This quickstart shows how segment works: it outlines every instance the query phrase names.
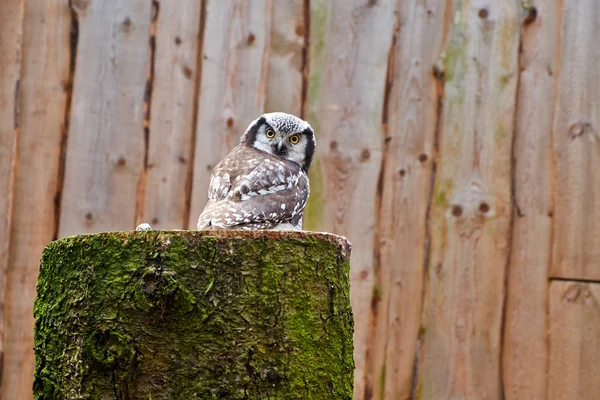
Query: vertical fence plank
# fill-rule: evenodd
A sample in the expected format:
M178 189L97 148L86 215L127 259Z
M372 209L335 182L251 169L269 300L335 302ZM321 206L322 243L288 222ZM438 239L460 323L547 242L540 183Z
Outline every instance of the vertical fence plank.
M189 227L195 227L200 213L206 204L210 175L216 163L238 144L239 139L249 124L263 112L265 103L268 54L270 43L271 18L274 0L259 0L251 3L239 0L207 0L206 11L207 16L204 37L200 91L194 165L194 175L189 222Z
M503 361L504 393L507 400L533 399L545 399L547 384L547 317L548 273L551 251L552 205L552 118L554 109L557 44L557 2L533 1L524 11L524 29L521 58L514 145L515 171L515 199L513 232L507 290Z
M397 32L390 71L391 85L387 113L387 146L384 157L382 197L378 227L380 263L377 279L379 301L374 300L375 306L369 333L365 385L373 388L374 399L408 399L411 395L414 360L420 321L426 245L426 219L431 190L431 182L436 153L435 145L436 129L440 111L438 100L442 88L433 73L432 68L441 54L448 22L447 1L440 0L426 3L400 2L399 15L401 29Z
M59 237L106 230L132 229L135 222L136 206L136 185L141 175L144 159L143 110L146 65L151 15L151 2L146 0L121 1L117 0L96 1L82 0L73 3L79 23L79 33L71 115L67 149L66 170L62 200Z
M265 107L265 112L281 111L300 116L302 112L302 98L305 34L307 27L304 14L305 0L276 0L273 4L273 9L270 50L268 59L267 88Z
M149 144L145 193L141 220L148 222L156 229L182 229L187 225L186 196L190 166L192 160L196 81L199 67L197 53L199 43L202 0L185 0L176 2L168 1L160 1L155 39L154 70L152 85L152 100L150 113Z
M40 0L28 0L24 14L21 76L20 87L20 106L17 163L15 170L13 211L8 269L8 282L6 294L6 320L4 364L1 399L32 399L32 385L34 365L33 348L33 322L32 310L40 258L44 246L53 238L55 227L55 197L57 189L62 136L66 110L69 84L71 14L67 2L51 2Z
M12 196L12 187L11 182L16 136L18 128L18 96L20 81L20 72L22 31L24 0L8 0L3 3L0 15L0 26L2 30L0 37L0 398L2 390L2 372L4 347L3 340L6 322L4 318L5 302L5 292L7 284L7 269Z
M572 279L600 280L600 68L600 47L597 42L600 35L600 2L593 0L583 0L576 3L567 1L561 2L563 6L562 30L560 36L561 48L557 102L555 112L553 136L555 154L556 182L553 254L551 276Z
M338 1L310 0L310 45L309 64L310 68L306 117L315 130L317 137L317 154L310 171L311 194L305 215L304 227L308 230L325 230L347 236L354 245L351 276L352 286L352 302L355 318L355 399L372 397L364 383L365 352L368 339L369 312L373 291L373 265L378 177L381 165L383 141L382 124L388 56L392 42L396 1L390 0L373 2L359 1Z
M548 400L585 399L597 399L600 392L600 381L597 374L600 369L600 305L600 284L592 283L587 284L563 281L551 281L549 294L550 299L550 357L548 381Z
M454 22L445 55L444 114L443 118L439 173L436 178L431 216L431 258L428 269L428 285L425 309L422 359L418 392L425 399L501 399L500 363L501 329L506 265L509 251L511 204L511 150L518 71L518 56L520 23L517 0L495 1L466 0L454 2Z

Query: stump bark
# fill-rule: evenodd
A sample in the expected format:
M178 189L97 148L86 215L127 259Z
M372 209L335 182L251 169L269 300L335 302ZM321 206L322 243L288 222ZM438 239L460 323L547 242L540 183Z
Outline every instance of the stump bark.
M148 231L144 232L116 232L68 237L48 244L43 255L34 310L36 364L33 394L37 399L351 399L353 383L353 320L349 297L349 242L335 235L298 232L234 232Z

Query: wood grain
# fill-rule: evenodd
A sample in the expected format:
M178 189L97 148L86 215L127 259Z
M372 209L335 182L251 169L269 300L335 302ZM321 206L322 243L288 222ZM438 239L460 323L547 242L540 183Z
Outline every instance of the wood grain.
M281 111L299 116L302 114L302 97L303 79L305 35L307 27L304 14L304 0L275 0L273 4L273 9L270 48L268 60L267 83L267 89L265 107L265 112Z
M440 107L437 101L442 89L431 70L441 55L449 13L445 1L434 1L429 3L401 2L398 10L400 21L390 66L391 89L387 106L387 147L384 158L382 199L380 205L378 226L379 266L376 278L377 298L372 301L372 311L365 371L365 384L368 392L372 391L375 399L410 399L412 390L413 367L419 330L426 250L427 211L431 192L431 183L436 157L435 139Z
M67 149L66 170L62 200L59 237L91 232L133 229L135 223L137 183L143 170L144 153L143 109L146 65L151 15L151 2L144 0L121 1L115 0L80 0L72 2L79 22L79 33L71 115Z
M593 0L583 0L576 3L566 1L562 2L562 25L560 35L561 49L557 82L558 94L555 112L553 135L555 158L556 182L553 254L551 276L572 279L600 280L600 68L600 47L597 42L600 35L600 2Z
M18 131L18 97L20 81L20 74L21 52L24 0L8 0L3 3L0 15L0 26L2 30L0 34L0 360L2 360L4 349L3 340L6 322L4 317L5 303L5 292L7 285L7 268L10 232L10 226L12 201L13 163L15 155L16 136ZM0 361L0 377L2 373L2 362ZM0 394L2 390L2 380L0 379Z
M509 252L511 209L511 150L517 83L520 21L516 0L504 0L495 2L466 0L454 2L452 31L445 53L444 111L442 129L439 173L436 178L431 214L431 257L428 269L428 284L425 307L418 393L424 399L501 399L500 371L501 330L506 266Z
M326 231L344 235L353 243L351 278L352 282L351 299L355 318L354 353L356 362L354 395L356 399L371 398L372 394L364 382L364 374L371 300L375 291L373 275L374 264L377 186L381 166L383 145L382 120L388 59L394 30L396 1L389 0L373 2L310 0L310 45L309 62L310 68L306 117L315 130L317 141L317 154L310 171L311 195L305 214L304 229Z
M195 229L199 215L205 205L208 197L208 186L212 169L229 151L239 143L239 139L250 123L263 113L266 95L266 84L268 56L270 45L271 17L273 10L273 0L259 0L251 3L239 0L207 0L206 10L207 16L204 38L202 61L202 67L196 136L193 180L189 226Z
M8 264L5 316L6 322L1 399L31 399L34 364L33 349L33 322L32 310L40 258L44 246L53 239L55 227L55 199L58 183L60 153L69 82L71 14L67 3L38 0L28 0L24 15L20 91L19 133L17 151L13 156L17 158L13 192L13 217Z
M154 229L184 229L188 223L186 218L188 175L191 167L193 150L193 137L196 87L195 83L199 67L196 53L199 49L201 12L202 0L185 0L176 2L164 1L160 3L155 37L154 70L152 85L152 100L150 114L148 158L145 193L141 220L150 223Z
M570 282L566 281L553 281L550 285L549 297L550 309L549 323L550 327L550 358L548 378L548 400L596 399L600 390L600 383L597 373L600 369L600 299L600 284Z
M545 399L547 384L547 308L548 274L551 255L553 196L552 171L552 119L554 110L556 61L558 48L556 39L558 12L555 2L534 1L523 11L524 29L522 43L514 145L515 171L514 175L515 199L513 233L508 277L503 356L504 395L507 400L536 399Z

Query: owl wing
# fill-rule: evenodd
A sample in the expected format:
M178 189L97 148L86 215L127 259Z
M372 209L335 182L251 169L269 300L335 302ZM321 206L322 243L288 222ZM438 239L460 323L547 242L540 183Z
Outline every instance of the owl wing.
M221 165L216 168L212 178L209 190L209 200L198 221L198 230L205 229L211 226L224 229L235 229L237 225L252 224L257 228L269 228L283 221L300 220L304 208L309 194L308 178L299 166L292 162L271 157L266 157L260 153L260 158L254 157L243 160L248 157L241 157L228 160L229 156L223 160Z

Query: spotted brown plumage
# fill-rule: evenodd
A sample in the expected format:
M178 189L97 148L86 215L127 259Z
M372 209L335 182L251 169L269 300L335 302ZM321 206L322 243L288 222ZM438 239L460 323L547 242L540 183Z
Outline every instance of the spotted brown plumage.
M208 193L208 201L198 220L197 229L229 229L252 230L259 229L302 230L302 216L309 194L309 184L307 172L313 157L316 144L313 131L308 123L290 114L278 113L268 113L252 122L242 137L241 141L212 171Z

